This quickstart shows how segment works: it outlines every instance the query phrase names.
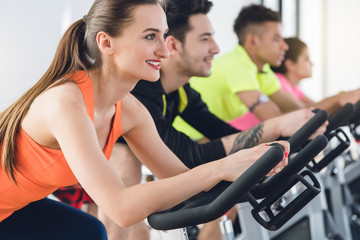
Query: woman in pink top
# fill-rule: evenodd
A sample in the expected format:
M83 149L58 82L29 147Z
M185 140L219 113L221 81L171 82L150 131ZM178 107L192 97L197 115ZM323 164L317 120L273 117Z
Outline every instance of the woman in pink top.
M340 92L339 94L326 98L319 102L315 102L303 93L299 86L300 81L304 79L312 76L312 70L313 64L310 57L308 48L304 42L297 38L288 38L283 40L285 40L289 47L281 66L272 68L278 77L279 81L281 82L282 88L285 92L289 92L302 106L307 107L315 106L314 107L326 110L330 115L338 110L342 106L348 102L353 103L357 102L360 98L360 90L358 89L346 92Z
M164 43L164 35L168 29L164 11L158 0L96 0L87 15L77 21L69 28L60 42L55 57L48 70L36 84L13 104L0 114L0 152L1 156L0 173L0 239L107 239L106 232L99 221L76 209L58 202L47 199L46 196L59 187L79 182L96 204L119 226L126 227L142 220L152 213L167 209L202 191L207 190L222 180L234 181L270 147L263 144L253 148L239 151L222 159L202 165L190 170L168 149L159 136L151 116L143 105L129 93L140 78L156 82L159 78L160 63L168 57L169 53ZM107 161L110 156L113 145L121 133L134 153L160 180L130 187L126 187ZM283 161L268 174L279 172L288 160L285 156ZM290 148L286 142L280 142L288 153Z

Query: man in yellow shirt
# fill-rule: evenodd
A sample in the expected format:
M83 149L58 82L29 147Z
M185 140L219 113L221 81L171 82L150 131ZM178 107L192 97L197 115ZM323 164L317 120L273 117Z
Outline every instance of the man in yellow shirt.
M213 60L212 73L209 78L193 78L190 82L192 87L199 92L211 111L220 118L231 123L238 128L244 130L265 120L302 107L285 93L281 89L280 83L270 68L270 65L275 66L280 65L288 48L281 35L281 26L280 19L277 13L261 5L251 5L242 9L234 24L234 30L237 35L239 43L232 51Z

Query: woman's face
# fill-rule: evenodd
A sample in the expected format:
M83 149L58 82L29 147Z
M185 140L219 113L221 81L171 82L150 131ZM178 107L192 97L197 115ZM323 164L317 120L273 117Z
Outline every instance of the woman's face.
M307 47L304 47L297 59L298 60L294 63L292 63L293 67L292 68L292 72L301 79L306 78L308 78L312 76L312 68L313 64L311 60L310 59L309 52Z
M160 75L160 65L161 61L168 57L169 53L164 43L164 35L168 29L165 13L160 5L139 5L134 9L132 21L123 29L121 35L118 37L114 38L114 63L117 71L121 73L123 77L134 77L137 79L143 79L151 81L155 81L159 79Z

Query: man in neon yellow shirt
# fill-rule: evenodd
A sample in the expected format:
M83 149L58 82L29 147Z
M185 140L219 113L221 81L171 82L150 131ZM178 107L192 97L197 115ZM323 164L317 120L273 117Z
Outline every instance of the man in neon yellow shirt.
M200 93L202 98L213 113L223 120L232 123L238 128L243 130L255 125L264 120L281 115L283 113L298 109L301 107L286 93L281 90L281 86L275 75L270 68L270 65L275 66L279 66L283 59L286 51L288 47L281 35L281 26L280 19L277 13L260 5L251 5L242 9L234 24L234 30L238 37L239 43L233 51L217 58L213 61L212 72L211 76L207 78L193 78L191 81L191 86Z

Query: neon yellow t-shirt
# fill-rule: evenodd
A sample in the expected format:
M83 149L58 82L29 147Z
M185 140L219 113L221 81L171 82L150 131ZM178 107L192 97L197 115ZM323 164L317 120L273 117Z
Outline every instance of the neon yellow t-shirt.
M244 115L248 112L248 108L240 99L237 95L237 92L253 90L259 90L266 95L270 96L279 90L281 86L276 76L273 72L268 64L265 64L261 72L259 73L256 66L251 59L245 50L241 45L237 45L232 51L214 59L210 77L205 78L197 77L190 78L190 86L200 93L203 101L206 103L210 111L216 115L221 119L225 121L231 121ZM186 133L190 137L194 136L194 132L189 125L185 122L177 120L173 125L176 129Z

